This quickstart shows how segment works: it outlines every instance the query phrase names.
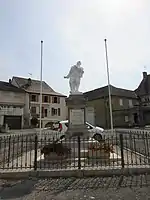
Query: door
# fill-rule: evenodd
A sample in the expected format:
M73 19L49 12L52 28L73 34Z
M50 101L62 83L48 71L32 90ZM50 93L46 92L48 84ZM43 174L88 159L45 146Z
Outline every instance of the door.
M9 124L7 125L11 128L9 129L21 129L21 127L22 117L20 116L4 116L4 124Z

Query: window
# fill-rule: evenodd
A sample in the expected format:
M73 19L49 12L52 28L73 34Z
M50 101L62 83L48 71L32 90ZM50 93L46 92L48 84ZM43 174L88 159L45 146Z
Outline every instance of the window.
M119 102L120 106L123 106L123 99L119 99Z
M137 124L138 124L138 114L136 113L133 114L134 118L134 123Z
M42 118L44 118L44 108L43 106L41 112Z
M32 114L36 114L36 107L31 107L31 112Z
M60 97L52 97L52 103L60 103Z
M60 116L61 115L60 108L58 108L58 116Z
M48 103L48 96L44 96L44 100L43 98L44 103Z
M47 117L48 110L46 109L44 109L44 116Z
M36 102L36 95L31 95L31 101Z
M53 108L52 107L51 114L52 112L52 116L57 115L57 109Z
M132 100L129 100L129 107L132 107L133 105L133 104Z
M125 122L129 122L129 117L127 116L125 116Z

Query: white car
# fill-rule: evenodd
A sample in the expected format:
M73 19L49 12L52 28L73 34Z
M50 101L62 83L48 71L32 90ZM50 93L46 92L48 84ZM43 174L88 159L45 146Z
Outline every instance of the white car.
M103 135L104 129L100 127L97 127L96 125L96 127L87 122L86 121L86 125L89 132L91 132L91 134L89 134L90 137L95 139L98 140L102 139L104 134ZM59 130L60 132L65 134L68 128L68 120L64 120L66 121L60 121L59 124ZM60 137L64 137L63 135Z

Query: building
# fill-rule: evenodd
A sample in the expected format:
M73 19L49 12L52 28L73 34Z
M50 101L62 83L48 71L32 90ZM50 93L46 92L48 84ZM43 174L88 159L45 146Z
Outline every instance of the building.
M143 77L138 87L135 91L137 95L139 102L139 106L138 104L139 110L140 120L140 124L141 126L150 125L150 73L148 76L147 72L143 72Z
M112 105L113 119L114 127L127 127L132 126L137 123L138 123L139 114L137 105L138 103L138 99L136 94L135 91L128 90L120 88L115 87L111 85L111 91ZM95 124L102 127L106 128L110 128L110 118L109 105L108 86L106 86L91 91L85 92L84 95L87 100L87 105L91 107L94 107L95 113Z
M65 100L66 96L62 94L58 93L51 88L48 84L43 81L42 84L42 127L45 127L57 121L66 119L66 104ZM35 117L39 119L40 109L40 88L41 82L38 80L33 80L29 78L16 77L12 77L12 84L17 87L23 89L26 93L25 99L24 116L26 126L29 126L32 118Z
M0 125L3 126L6 124L8 125L10 129L21 129L24 125L23 115L23 111L25 103L25 93L23 89L18 88L11 84L11 81L7 82L0 81Z

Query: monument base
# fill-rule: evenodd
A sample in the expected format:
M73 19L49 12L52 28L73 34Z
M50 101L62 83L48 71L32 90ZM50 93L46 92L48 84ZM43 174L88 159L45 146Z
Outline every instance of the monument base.
M68 127L67 134L66 134L69 138L72 137L79 136L83 137L87 137L88 133L88 130L86 126L86 115L85 113L86 101L84 97L83 93L79 92L80 93L70 94L69 96L66 100L66 102L68 109Z
M88 158L91 159L109 159L110 157L110 152L106 152L101 150L95 151L89 150L88 153Z

